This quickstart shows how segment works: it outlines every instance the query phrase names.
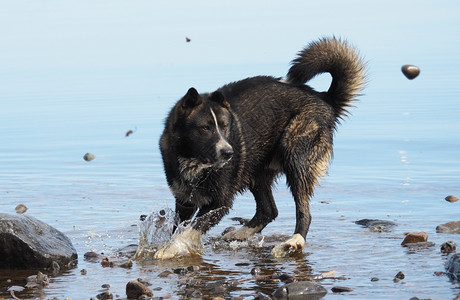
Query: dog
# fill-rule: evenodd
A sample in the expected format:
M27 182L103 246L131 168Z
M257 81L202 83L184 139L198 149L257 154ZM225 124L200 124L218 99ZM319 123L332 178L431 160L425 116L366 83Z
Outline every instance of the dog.
M222 237L227 240L244 240L259 232L277 217L278 213L271 188L279 175L284 174L295 202L296 212L296 224L292 238L273 248L272 255L282 256L303 251L311 220L309 202L319 178L327 172L332 155L333 137L335 130L341 119L348 115L348 109L360 94L365 84L365 64L357 51L345 41L333 37L311 42L293 61L285 80L268 76L257 76L228 84L211 93L200 94L193 86L173 107L166 119L164 131L160 139L160 146L167 182L176 200L175 209L179 222L189 221L189 225L180 232L176 232L168 243L164 244L154 255L158 260L194 254L202 254L201 236L218 223L231 209L235 195L248 190L253 194L256 204L256 212L252 219L239 229L226 234ZM331 73L332 79L328 92L319 92L305 84L317 74Z

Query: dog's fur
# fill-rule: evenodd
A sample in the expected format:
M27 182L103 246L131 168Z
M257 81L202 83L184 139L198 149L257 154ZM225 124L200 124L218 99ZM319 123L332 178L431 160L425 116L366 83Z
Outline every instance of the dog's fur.
M319 177L327 171L331 157L334 131L341 118L347 114L347 109L364 86L365 76L365 66L358 53L345 42L334 38L324 38L308 45L293 62L285 80L266 76L255 77L228 84L209 94L200 94L193 88L176 104L167 117L160 144L167 181L176 199L176 210L180 221L190 220L196 215L186 234L199 237L194 243L200 243L199 238L226 215L231 207L235 195L249 189L254 196L256 203L256 212L253 218L240 229L225 235L225 239L244 239L263 229L266 225L277 217L278 212L272 194L272 186L277 176L284 172L296 205L296 224L293 237L273 253L278 254L288 248L303 249L311 220L309 201ZM331 73L332 81L328 92L317 92L304 83L323 72ZM155 254L157 258L169 258L190 253L190 245L173 245L169 244Z

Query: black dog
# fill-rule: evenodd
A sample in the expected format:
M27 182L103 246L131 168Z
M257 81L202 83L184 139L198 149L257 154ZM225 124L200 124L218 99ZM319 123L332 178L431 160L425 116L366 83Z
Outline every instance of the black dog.
M365 66L357 53L347 43L334 38L324 38L307 46L292 63L286 80L265 76L249 78L226 85L211 94L200 94L193 88L175 105L167 118L160 143L167 181L176 199L176 211L181 221L194 219L186 230L175 234L170 242L164 245L154 256L161 259L201 252L201 236L227 214L237 193L249 189L254 196L257 208L254 217L240 229L226 234L225 239L245 239L260 231L270 222L276 218L278 213L272 194L272 186L277 176L284 172L296 205L296 224L293 237L273 250L273 255L284 255L292 251L303 249L311 220L309 201L319 177L326 172L332 155L333 133L340 119L347 114L347 109L363 87L365 79ZM318 92L304 84L315 76L326 71L332 75L332 81L328 92Z

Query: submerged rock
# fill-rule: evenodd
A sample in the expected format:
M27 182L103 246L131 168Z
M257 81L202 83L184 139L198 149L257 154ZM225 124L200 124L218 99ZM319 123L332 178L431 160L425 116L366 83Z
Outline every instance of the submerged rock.
M38 274L36 275L32 275L27 277L26 279L27 285L26 283L26 288L45 287L49 285L49 279L47 275L42 273L43 272L38 272Z
M314 282L310 281L299 281L293 282L280 287L272 294L275 299L291 299L289 300L298 299L318 299L323 297L327 294L327 290L322 286Z
M441 233L454 233L459 234L460 232L460 221L453 221L437 226L436 231L436 232Z
M0 268L15 268L19 269L42 268L48 268L57 264L62 267L77 262L77 253L70 240L67 236L53 227L28 215L12 215L0 213Z
M445 266L447 271L452 278L458 280L460 279L460 253L456 253L456 254L451 255Z
M396 226L396 223L391 221L386 220L372 219L362 219L354 222L356 223L354 224L360 225L364 227L369 228L371 232L387 232L391 231L392 227Z

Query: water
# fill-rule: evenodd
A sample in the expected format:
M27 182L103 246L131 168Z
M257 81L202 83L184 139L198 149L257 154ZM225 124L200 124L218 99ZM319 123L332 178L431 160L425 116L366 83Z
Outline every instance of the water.
M0 157L0 212L13 213L17 204L24 203L28 208L27 213L59 229L70 237L79 255L78 267L51 277L51 285L41 290L27 290L16 294L21 298L58 298L87 299L101 293L103 284L109 284L113 294L124 298L127 281L143 278L150 282L156 296L184 297L186 287L208 293L215 291L209 284L221 284L222 280L238 281L221 293L252 299L257 292L269 295L282 283L278 281L254 280L251 269L260 267L264 276L277 272L300 278L336 270L334 278L319 281L329 292L325 299L345 296L331 293L333 285L353 288L345 297L355 299L408 299L414 296L421 298L451 299L460 292L460 286L445 275L435 276L434 272L443 271L446 258L439 251L440 244L448 240L460 242L458 235L436 234L435 226L458 219L458 203L448 203L442 199L449 194L459 195L460 165L459 81L460 77L459 4L453 1L438 3L426 1L344 2L248 2L237 1L221 4L206 1L157 3L140 1L81 1L55 2L31 1L5 1L0 12ZM112 257L119 248L138 243L139 215L174 206L163 172L158 143L166 113L191 85L202 91L211 91L228 82L259 74L284 76L295 53L316 37L332 34L347 38L357 46L368 62L369 81L363 97L340 127L335 139L334 158L328 176L322 179L311 205L313 219L304 255L293 259L277 260L270 256L270 248L293 231L294 204L282 178L275 191L280 216L263 231L263 236L245 245L222 245L218 237L227 226L238 226L230 217L252 217L255 207L250 194L239 196L232 211L204 240L204 254L201 258L163 262L137 262L130 268L106 268L83 259L84 252L93 251ZM436 247L414 251L400 246L404 232L425 230ZM388 219L398 224L392 232L369 232L352 222L364 218ZM2 270L0 274L0 297L7 297L6 288L12 285L24 286L23 278L34 273ZM410 82L399 72L402 64L417 64L422 74ZM326 75L311 83L320 90L326 88L328 79ZM174 269L195 266L199 269L184 275L172 273ZM393 278L399 270L407 275L402 283L394 283ZM96 159L87 163L82 157L87 152L94 153Z

